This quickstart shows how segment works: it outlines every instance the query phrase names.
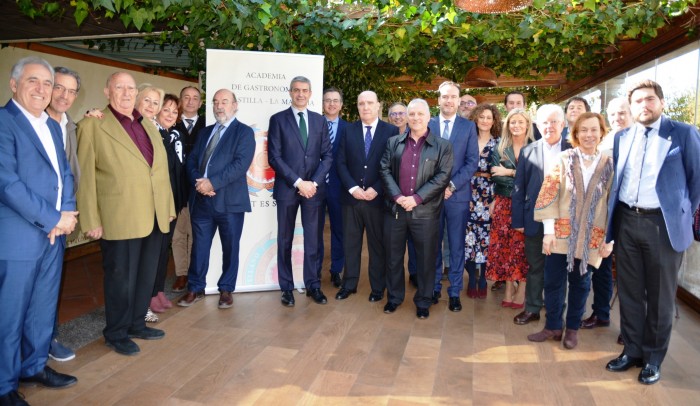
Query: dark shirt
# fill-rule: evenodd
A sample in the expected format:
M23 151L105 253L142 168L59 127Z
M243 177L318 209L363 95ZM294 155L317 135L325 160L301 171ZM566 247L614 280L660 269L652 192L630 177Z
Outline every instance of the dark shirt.
M399 187L403 196L413 196L415 200L416 204L422 204L422 198L416 193L416 183L420 166L420 159L422 150L429 132L428 131L416 141L411 138L410 131L406 139L406 146L402 155L399 176ZM394 196L395 201L401 196Z
M113 109L111 105L107 105L142 154L149 165L152 166L153 162L153 146L146 132L141 123L143 116L135 109L132 114L134 118L133 120L127 116L120 113Z

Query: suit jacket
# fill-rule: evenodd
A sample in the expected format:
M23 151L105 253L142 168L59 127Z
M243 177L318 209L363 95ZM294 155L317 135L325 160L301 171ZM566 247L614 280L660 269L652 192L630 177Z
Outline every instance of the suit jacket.
M365 156L363 121L359 120L347 126L341 142L336 165L342 186L341 195L341 204L348 205L355 205L359 202L349 193L349 189L357 186L365 190L371 186L378 193L377 197L369 202L371 205L381 207L384 198L382 181L380 175L380 162L385 150L388 139L393 136L398 135L398 128L379 119L370 147L369 154Z
M452 171L452 163L453 159L451 143L429 132L422 149L420 159L420 164L416 181L416 193L421 197L422 203L413 208L412 215L414 219L438 219L444 199L444 191L449 183L449 178ZM397 212L398 206L393 197L402 194L399 185L399 178L401 161L409 134L402 134L389 138L380 165L380 173L384 187L385 200L389 210L393 213Z
M345 129L348 123L340 117L339 120L335 138L331 145L332 145L332 153L333 163L329 171L328 178L328 184L327 197L338 199L341 194L342 184L337 171L337 160L342 138L344 137Z
M475 124L471 121L457 115L451 131L449 140L452 145L454 159L450 181L454 184L456 189L446 203L467 203L471 201L471 180L477 168L480 152L478 146L478 136ZM429 124L430 132L437 136L441 134L440 121L440 116L431 117Z
M214 210L221 213L230 213L251 212L251 206L247 186L246 172L250 166L255 152L254 132L252 128L234 119L226 129L211 156L207 168L207 177L212 184L216 193L212 198ZM187 158L186 168L191 186L189 203L192 208L198 193L194 188L196 179L205 177L200 170L208 142L215 125L211 125L204 128L200 133L192 151Z
M206 121L204 117L200 115L194 125L191 133L188 133L186 123L182 120L180 120L181 116L180 115L179 120L176 124L176 128L180 133L183 137L184 141L183 142L184 152L186 156L191 152L198 138L199 133L206 125L205 123Z
M63 147L61 128L53 119L47 120L56 151L62 183L61 205L60 210L55 210L58 196L58 178L41 141L28 120L13 101L0 108L0 260L36 260L43 252L49 244L47 236L58 223L61 216L60 211L73 211L76 207L73 178ZM65 244L65 236L57 240L56 244Z
M275 182L273 197L277 200L288 200L301 199L294 185L298 178L307 181L314 181L317 185L317 192L309 201L321 201L325 198L326 190L325 178L332 165L332 150L328 133L327 120L319 114L308 110L308 135L306 148L302 145L301 134L291 107L271 116L268 131L268 160L270 165L275 171Z
M107 240L118 240L142 238L152 233L154 217L161 232L168 233L170 224L169 217L176 216L169 175L167 158L161 135L153 123L145 119L141 121L153 147L153 163L151 167L109 108L104 108L104 119L88 117L80 121L78 127L78 158L82 173L77 195L80 225L83 231L93 230L101 226L103 230L103 238Z
M545 176L544 169L544 143L547 141L543 138L533 143L532 143L521 149L517 165L513 191L511 196L512 200L512 229L523 228L525 235L531 237L543 233L543 224L534 220L534 214L535 204L539 194ZM564 151L572 147L562 135L561 144L561 150Z
M669 119L662 115L658 136L664 138L661 148L666 156L661 166L655 187L671 244L675 251L682 252L689 247L693 239L692 231L693 215L700 202L700 135L695 127ZM608 229L606 242L615 239L612 226L618 199L622 175L631 149L634 131L630 131L634 126L616 134L614 142L613 155L615 167L615 174L608 204Z

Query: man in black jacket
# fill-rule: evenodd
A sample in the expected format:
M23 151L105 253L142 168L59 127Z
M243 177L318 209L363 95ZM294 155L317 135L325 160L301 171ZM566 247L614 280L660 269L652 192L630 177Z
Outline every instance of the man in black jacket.
M449 183L453 162L452 146L450 142L430 133L428 126L430 115L429 107L426 101L421 99L413 99L408 106L408 133L390 138L381 161L380 171L388 210L385 216L384 230L387 266L387 283L388 301L384 308L384 313L393 313L403 301L405 294L404 270L403 268L407 234L413 239L417 254L417 275L418 287L413 299L417 309L417 317L423 319L428 318L434 285L436 248L438 233L438 219L443 203L445 190Z

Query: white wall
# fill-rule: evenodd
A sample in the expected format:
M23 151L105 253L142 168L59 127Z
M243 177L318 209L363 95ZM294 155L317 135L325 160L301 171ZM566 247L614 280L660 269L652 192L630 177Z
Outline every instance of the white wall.
M126 71L132 74L138 84L147 83L163 88L166 93L173 93L177 95L183 87L193 85L197 87L197 83L153 75L135 71L131 71L106 65L83 61L12 47L6 47L0 50L0 105L5 105L12 96L9 86L9 80L12 67L18 60L26 56L35 55L44 58L53 66L63 66L78 72L81 78L81 90L69 113L78 122L88 108L104 108L108 103L103 91L108 76L116 71Z

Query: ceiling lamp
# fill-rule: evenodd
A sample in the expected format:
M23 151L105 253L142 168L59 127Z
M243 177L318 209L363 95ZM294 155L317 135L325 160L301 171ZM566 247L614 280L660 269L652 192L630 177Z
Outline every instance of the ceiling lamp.
M455 0L454 4L463 10L474 13L490 13L492 14L512 12L521 10L531 5L534 0Z
M472 68L467 72L464 83L467 87L471 88L494 87L498 85L496 78L497 78L496 72L492 69L482 65Z

